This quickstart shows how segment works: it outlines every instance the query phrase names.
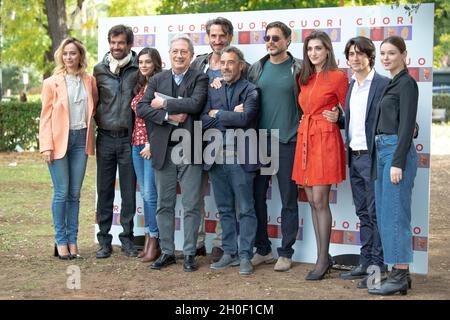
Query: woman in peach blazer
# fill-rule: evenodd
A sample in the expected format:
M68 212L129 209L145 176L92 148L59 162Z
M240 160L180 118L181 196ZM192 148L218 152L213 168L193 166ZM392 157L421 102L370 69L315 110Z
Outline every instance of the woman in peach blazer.
M52 209L55 237L55 255L62 259L82 258L78 253L77 242L80 191L85 174L88 155L94 155L94 136L93 117L98 96L95 78L85 72L87 64L86 49L79 40L70 37L64 39L55 53L56 68L52 77L44 80L42 92L42 109L40 119L39 139L42 158L47 162L54 188Z

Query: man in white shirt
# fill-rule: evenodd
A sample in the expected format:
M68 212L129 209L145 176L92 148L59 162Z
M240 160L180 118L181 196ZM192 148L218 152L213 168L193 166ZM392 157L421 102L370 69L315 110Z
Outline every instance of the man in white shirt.
M371 173L372 161L370 151L373 145L376 108L384 90L391 79L380 75L373 69L375 62L375 46L370 39L363 37L358 37L348 40L345 49L345 55L354 74L351 81L346 100L345 117L346 149L350 175L350 180L356 213L360 221L360 231L361 249L359 265L352 270L341 274L341 279L364 279L358 283L358 288L367 288L367 268L372 265L380 266L381 272L387 271L384 263L383 252L376 220L374 182Z

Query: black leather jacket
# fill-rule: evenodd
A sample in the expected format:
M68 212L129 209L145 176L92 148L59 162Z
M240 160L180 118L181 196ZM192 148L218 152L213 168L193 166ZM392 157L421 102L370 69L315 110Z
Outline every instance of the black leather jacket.
M124 67L123 67L118 75L113 74L109 68L109 62L106 54L102 62L98 63L94 68L94 73L97 83L99 98L98 104L96 109L95 120L99 129L112 130L116 131L121 130L128 129L128 134L131 138L134 124L134 114L130 106L131 102L134 97L133 93L133 89L136 83L136 75L138 68L136 57L136 53L132 51L132 57L130 62Z

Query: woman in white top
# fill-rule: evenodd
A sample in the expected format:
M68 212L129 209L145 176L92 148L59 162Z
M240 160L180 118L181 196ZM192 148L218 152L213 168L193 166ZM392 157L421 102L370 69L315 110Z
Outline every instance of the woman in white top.
M80 41L72 37L68 37L62 41L55 54L56 67L52 76L44 81L42 92L42 109L40 119L39 141L41 155L48 165L54 189L52 207L53 220L55 235L55 255L62 259L82 258L78 253L77 242L80 189L85 175L87 156L94 154L94 140L93 115L98 96L95 78L85 72L87 66L86 49Z

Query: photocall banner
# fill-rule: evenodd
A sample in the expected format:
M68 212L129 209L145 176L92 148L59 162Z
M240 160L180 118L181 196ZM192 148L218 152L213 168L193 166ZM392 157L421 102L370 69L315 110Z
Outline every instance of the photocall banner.
M327 8L193 14L110 18L99 19L98 36L98 60L100 61L109 50L107 38L108 31L113 25L122 24L131 26L135 35L133 49L137 53L144 47L155 47L161 54L164 68L170 68L169 51L170 39L177 33L187 33L195 44L195 55L211 52L205 27L206 21L219 16L225 17L232 21L234 26L234 36L232 44L240 48L249 63L254 63L266 54L265 44L263 38L267 24L277 20L284 22L292 29L292 42L288 50L296 57L302 58L303 39L314 30L320 29L327 32L331 38L339 67L351 76L351 71L346 61L344 51L346 40L356 36L366 36L373 40L377 49L377 56L375 68L379 73L389 76L384 70L379 61L379 48L382 40L391 35L398 35L405 38L408 52L407 61L409 73L418 81L419 91L419 104L417 120L420 127L419 137L414 141L419 157L419 168L415 182L412 201L412 223L414 262L411 266L411 272L424 274L428 272L429 209L430 175L430 140L432 100L433 25L434 21L434 4L421 4L417 12L408 13L401 7L379 6ZM331 255L348 254L360 254L359 220L355 213L347 170L347 180L337 186L333 185L330 194L330 203L333 219L330 251ZM316 263L316 245L309 207L304 190L299 186L299 231L294 248L293 261ZM268 201L269 221L268 230L274 254L281 241L281 204L276 178L273 178L268 193ZM205 211L206 246L210 251L218 214L214 201L212 188L210 184L205 199ZM114 203L113 244L121 244L117 236L121 231L119 216L121 201L118 182L116 184L116 195ZM181 250L183 242L183 210L179 196L176 207L176 231L175 238L177 250ZM137 207L135 219L135 235L143 235L144 219L142 201L138 188L137 195ZM96 224L95 232L99 231Z

